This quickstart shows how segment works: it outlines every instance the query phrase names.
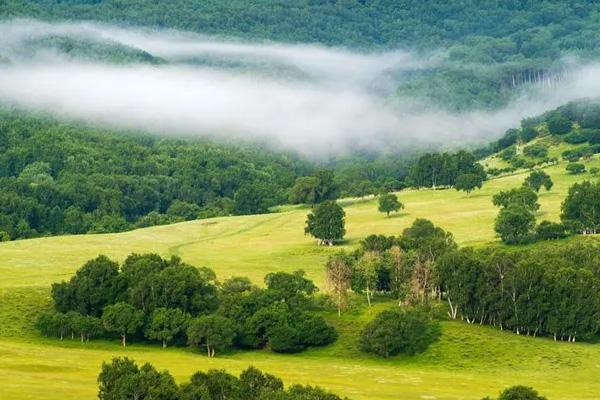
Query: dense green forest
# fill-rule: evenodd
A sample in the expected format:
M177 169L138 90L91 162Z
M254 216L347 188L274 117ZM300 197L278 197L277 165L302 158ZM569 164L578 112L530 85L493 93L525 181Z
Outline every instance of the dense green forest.
M113 132L74 123L63 123L48 117L2 111L0 119L0 229L3 239L30 237L47 234L121 231L136 226L146 226L218 215L259 213L266 212L269 207L287 201L287 188L292 185L296 177L308 173L313 167L309 163L289 154L273 152L255 145L236 146L199 140L180 140Z
M231 37L289 42L318 43L371 50L376 49L404 48L427 53L443 50L443 61L429 68L415 72L398 86L399 93L423 98L451 108L493 107L505 104L515 93L515 89L529 84L549 83L560 78L563 71L561 60L566 54L585 58L597 55L599 47L598 34L600 30L600 4L593 1L480 1L468 0L455 2L421 1L378 1L364 0L322 1L304 0L291 3L282 0L249 2L238 0L228 2L179 0L169 2L100 0L7 0L0 8L0 18L31 17L52 20L91 20L122 24L186 30Z

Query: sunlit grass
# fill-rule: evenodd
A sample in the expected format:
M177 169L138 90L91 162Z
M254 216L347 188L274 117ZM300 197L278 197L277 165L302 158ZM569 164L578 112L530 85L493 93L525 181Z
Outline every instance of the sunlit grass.
M197 369L223 368L235 374L251 364L280 376L287 382L318 384L355 399L479 399L485 395L494 395L505 386L521 383L535 386L551 399L596 399L600 390L600 345L555 343L551 340L528 338L482 326L444 321L442 338L425 353L415 357L400 357L384 360L361 353L357 348L357 334L371 315L363 308L338 320L334 314L326 316L338 327L340 339L331 346L295 355L279 355L264 351L232 353L210 360L187 349L177 348L163 350L154 345L135 344L124 350L115 341L94 341L85 344L67 340L63 342L39 337L31 327L36 314L49 305L49 284L69 277L85 261L102 253L119 260L134 252L157 252L164 256L176 255L195 265L212 267L220 279L235 275L248 276L259 285L267 272L302 269L322 287L323 264L327 256L341 247L352 248L369 233L398 235L417 218L427 218L453 233L460 244L478 246L497 242L492 227L497 210L490 202L494 193L522 184L526 171L487 181L482 189L469 195L453 190L406 190L398 194L406 209L390 218L378 212L375 198L341 200L347 214L347 236L344 245L333 248L317 246L315 241L302 233L308 207L282 206L277 214L218 218L150 228L117 234L68 236L0 243L0 399L79 399L96 397L96 374L102 362L116 355L124 355L169 369L180 382ZM556 184L551 191L541 193L539 219L558 220L562 201L570 185L577 181L592 178L589 174L575 176L564 173L565 162L546 169ZM375 309L390 307L394 303L388 300L375 304ZM587 166L600 166L598 158L585 162Z

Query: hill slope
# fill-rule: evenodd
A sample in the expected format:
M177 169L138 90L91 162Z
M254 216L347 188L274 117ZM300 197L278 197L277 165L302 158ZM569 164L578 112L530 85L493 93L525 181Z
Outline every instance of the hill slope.
M423 354L414 358L399 357L383 360L360 353L356 345L356 334L371 316L363 309L338 319L333 315L325 315L338 329L341 338L334 345L296 355L279 355L261 351L235 353L209 360L186 349L161 349L155 346L135 344L123 351L117 341L95 341L82 345L78 342L41 339L32 329L33 317L49 303L48 289L49 283L68 278L85 260L102 253L121 260L130 252L155 252L178 255L189 263L213 267L220 279L233 275L247 275L258 284L267 271L303 269L321 286L323 280L323 261L335 248L318 247L302 231L307 208L292 207L273 214L209 219L114 234L66 236L0 243L0 363L0 398L73 399L92 398L96 392L96 375L102 361L117 355L124 355L169 369L180 382L197 369L222 368L237 373L250 364L279 375L287 382L317 384L355 399L478 399L513 384L535 385L551 399L595 399L600 389L597 379L599 345L558 343L545 339L521 337L487 327L467 325L459 322L444 322L442 339ZM360 239L371 233L398 234L417 217L426 217L453 233L461 245L479 245L495 241L492 225L497 211L491 203L491 196L501 190L520 185L526 174L522 172L486 181L482 190L469 195L451 190L404 191L399 194L406 207L402 214L389 219L377 212L375 200L343 200L347 216L347 247L355 246ZM558 220L560 204L569 186L575 181L589 179L589 175L567 175L562 162L546 169L556 183L552 191L540 195L541 210L539 218ZM600 166L598 157L586 162L588 166ZM382 302L375 307L382 308L391 304Z

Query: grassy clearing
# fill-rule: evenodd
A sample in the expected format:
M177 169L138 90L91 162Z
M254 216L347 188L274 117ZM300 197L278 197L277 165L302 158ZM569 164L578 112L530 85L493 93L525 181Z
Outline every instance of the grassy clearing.
M124 355L169 369L180 382L198 369L221 368L237 373L251 364L283 377L286 382L317 384L356 399L477 399L489 394L495 394L505 386L521 383L535 386L552 399L595 399L600 391L600 382L596 379L600 370L600 345L555 343L550 340L521 337L491 328L444 321L442 339L424 354L413 358L401 357L385 360L362 354L356 348L357 333L371 316L363 308L338 320L333 314L327 317L337 325L341 337L334 345L296 355L278 355L263 351L233 353L210 360L187 349L162 349L153 345L136 344L123 350L116 341L96 341L86 344L40 338L31 328L35 315L49 304L48 286L53 282L68 278L84 261L102 253L121 261L130 252L157 252L164 256L177 255L193 265L212 267L221 279L234 275L248 276L259 284L268 271L304 269L309 277L322 284L324 259L335 249L316 246L314 241L302 234L307 208L283 206L280 213L254 216L219 218L151 228L117 234L69 236L0 243L0 399L72 399L93 398L96 393L96 377L101 362L117 355ZM418 217L424 217L454 233L458 242L464 245L479 245L496 242L492 226L497 210L491 203L491 196L501 190L520 185L526 176L524 172L491 180L470 196L451 190L411 190L398 193L407 209L390 219L377 212L375 198L342 200L347 214L347 247L353 247L369 233L398 234ZM537 219L558 220L560 205L570 184L591 177L587 174L576 176L566 174L562 163L545 169L555 181L555 188L540 196L541 210ZM588 168L600 165L598 158L586 163ZM389 307L391 303L377 303L376 308Z

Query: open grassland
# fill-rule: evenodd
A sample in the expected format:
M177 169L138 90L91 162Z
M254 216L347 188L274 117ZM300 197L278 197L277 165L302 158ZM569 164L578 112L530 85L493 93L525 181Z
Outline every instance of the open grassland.
M236 374L251 364L280 376L287 382L316 384L355 399L476 399L499 392L505 386L520 384L534 385L551 399L597 399L600 392L600 344L556 343L551 340L519 336L487 327L456 322L443 322L443 337L425 353L415 357L400 357L384 360L357 351L357 333L371 316L363 307L338 319L333 315L326 316L338 327L340 338L334 345L296 355L281 355L263 351L237 352L210 359L183 348L161 349L156 345L134 344L123 350L116 341L93 341L85 344L40 338L32 329L34 316L49 305L49 284L68 278L83 262L102 253L119 260L132 252L157 252L164 256L177 255L190 264L213 267L220 279L234 275L248 276L258 283L270 271L304 269L310 277L322 286L324 260L335 248L319 247L302 232L308 208L284 207L281 212L266 215L218 218L144 229L119 234L68 236L0 243L0 399L76 399L95 398L96 378L101 362L117 355L126 355L139 361L150 361L159 368L169 369L180 383L197 370L220 367ZM353 247L369 233L397 235L417 218L424 217L452 232L461 245L479 245L496 242L492 226L497 210L491 203L491 196L499 191L520 185L527 173L518 173L487 181L482 189L469 195L453 190L412 190L400 192L399 197L406 207L399 215L388 218L378 212L375 199L349 199L343 201L347 215L347 247ZM556 184L551 192L541 194L539 219L558 220L560 206L570 184L591 177L587 174L575 176L564 173L565 163L546 168ZM600 160L594 159L585 166L600 166ZM392 305L383 301L374 306L379 309Z

